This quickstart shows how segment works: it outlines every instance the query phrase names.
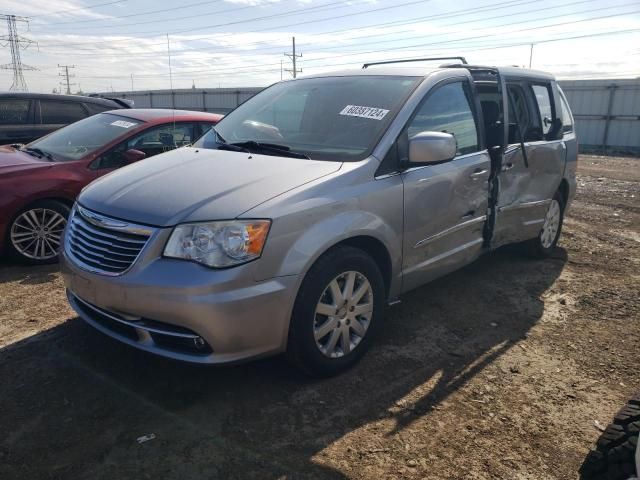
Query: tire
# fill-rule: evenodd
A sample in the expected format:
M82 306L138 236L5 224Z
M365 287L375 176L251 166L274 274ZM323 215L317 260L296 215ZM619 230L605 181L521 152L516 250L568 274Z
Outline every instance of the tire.
M63 203L53 200L40 200L21 210L14 218L9 226L6 239L10 255L24 263L35 265L49 264L58 262L58 254L61 247L61 237L71 209Z
M538 236L535 238L524 243L527 252L531 256L537 258L547 258L551 256L556 246L560 236L564 219L565 203L561 193L557 190L550 204L545 217L545 222Z
M320 257L305 276L295 301L288 337L287 358L295 366L310 376L327 377L335 375L351 367L364 355L382 322L384 312L386 293L383 277L375 261L362 250L348 246L337 246ZM349 300L343 301L342 294L349 292L349 281L353 287Z
M637 475L636 468L636 452L640 427L640 394L629 401L626 406L621 409L614 418L613 423L609 424L598 440L596 449L590 451L580 469L581 480L626 480Z

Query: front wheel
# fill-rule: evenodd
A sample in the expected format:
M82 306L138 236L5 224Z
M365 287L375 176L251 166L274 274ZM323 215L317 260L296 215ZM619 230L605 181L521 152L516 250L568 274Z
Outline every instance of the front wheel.
M385 290L383 278L375 261L363 251L349 246L339 246L324 254L312 267L307 274L297 295L290 327L287 350L287 356L294 365L313 376L333 376L350 367L362 357L382 320L384 309Z
M544 258L550 257L559 239L563 223L564 211L565 207L563 198L559 190L554 196L549 205L539 236L525 243L529 254L535 257Z
M11 223L8 236L9 244L13 256L24 262L32 264L46 264L56 262L61 248L61 239L70 211L69 207L62 203L51 200L42 200L31 205L20 212Z

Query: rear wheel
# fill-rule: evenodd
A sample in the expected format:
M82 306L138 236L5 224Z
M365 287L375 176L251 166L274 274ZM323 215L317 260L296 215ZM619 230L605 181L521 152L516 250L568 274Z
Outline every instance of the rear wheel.
M61 248L61 240L70 210L65 204L51 200L43 200L34 203L20 212L11 223L8 234L8 244L14 257L27 263L36 264L46 264L56 262Z
M349 246L339 246L329 251L318 260L308 272L298 293L291 322L287 351L287 356L292 363L308 374L315 376L329 376L337 374L353 365L366 351L383 315L385 291L382 275L374 260L363 251Z
M614 418L613 423L609 424L598 440L596 449L591 451L580 468L581 480L625 480L633 478L639 474L636 470L636 455L640 425L640 394L629 401L627 405L620 410Z
M529 253L534 257L545 258L550 256L556 246L560 236L563 223L564 211L564 200L559 190L554 196L549 205L542 228L538 236L525 244Z

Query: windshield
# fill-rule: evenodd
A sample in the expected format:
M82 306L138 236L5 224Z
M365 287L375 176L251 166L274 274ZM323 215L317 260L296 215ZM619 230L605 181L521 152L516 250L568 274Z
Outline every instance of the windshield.
M102 113L84 119L62 128L42 138L30 143L26 148L35 148L52 155L56 161L70 161L77 160L88 154L92 153L144 122L138 120L108 113Z
M369 155L395 115L418 82L418 77L372 76L347 76L304 79L276 84L264 90L227 115L215 128L219 136L212 130L195 142L194 147L217 149L225 142L231 144L242 144L245 148L260 150L260 146L250 142L287 147L301 157L323 160L353 161L362 159ZM272 150L258 153L278 154Z

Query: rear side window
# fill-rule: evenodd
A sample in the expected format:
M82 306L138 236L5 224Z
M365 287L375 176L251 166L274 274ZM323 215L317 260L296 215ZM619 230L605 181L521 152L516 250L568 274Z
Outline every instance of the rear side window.
M567 102L564 95L560 95L561 107L562 128L562 132L565 133L572 132L574 128L573 125L573 120L571 112Z
M69 124L88 116L80 103L48 100L40 100L42 124Z
M522 138L525 141L538 141L544 139L537 114L532 111L533 105L529 103L524 89L518 84L510 84L507 86L509 109L509 120L508 143L511 144L519 143Z
M457 143L457 154L462 155L475 152L479 150L478 134L475 120L466 91L462 82L453 82L437 88L429 94L426 100L419 108L416 115L407 128L409 139L420 132L429 131L444 132L452 134L455 138Z
M0 102L0 125L11 125L26 124L28 121L30 101L26 99L2 99Z
M537 103L539 116L543 134L547 140L549 140L548 135L553 124L553 114L551 102L550 86L546 85L532 85L532 89Z

